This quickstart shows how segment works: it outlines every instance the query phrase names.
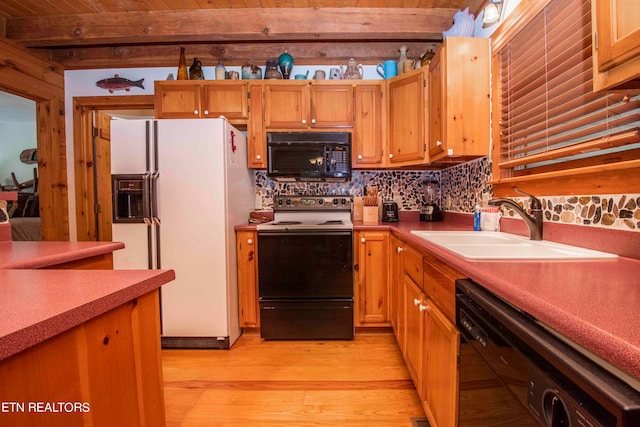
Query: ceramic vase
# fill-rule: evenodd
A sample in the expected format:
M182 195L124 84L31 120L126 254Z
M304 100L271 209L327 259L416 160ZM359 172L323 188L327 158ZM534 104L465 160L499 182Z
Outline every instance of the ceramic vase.
M286 49L284 53L279 56L278 61L279 68L282 73L283 79L289 79L290 77L293 66L293 59Z
M264 79L283 79L282 75L279 70L278 72L277 66L277 62L275 59L271 59L266 61L265 73L264 74Z

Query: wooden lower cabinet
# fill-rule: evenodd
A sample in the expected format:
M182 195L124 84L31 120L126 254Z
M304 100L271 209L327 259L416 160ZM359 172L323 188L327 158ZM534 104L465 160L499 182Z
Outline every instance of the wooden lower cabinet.
M404 319L405 323L404 352L405 362L414 382L416 389L419 393L422 389L423 377L423 359L425 351L424 340L424 330L425 324L424 317L425 306L423 305L424 297L417 283L412 280L410 276L405 275L403 279L404 289Z
M416 249L393 234L390 238L390 305L391 321L399 345L431 427L457 427L458 412L459 332L455 325L455 279L463 276L430 254Z
M354 259L356 263L354 267L355 295L355 326L390 326L388 303L389 299L388 288L389 232L385 231L359 231L354 234Z
M390 236L389 269L389 316L391 325L399 345L403 339L404 335L401 330L404 325L402 317L403 310L400 307L404 297L402 261L402 257L404 248L404 242L392 235Z
M236 231L237 265L238 298L239 308L239 326L244 328L249 327L256 328L260 326L259 311L258 277L257 244L257 232L253 231Z
M423 402L423 407L431 427L457 427L458 403L458 374L459 332L455 326L434 304L432 300L428 299L426 303L428 308L425 317L424 340L425 355L422 368L423 376L421 397Z
M10 412L0 411L0 425L18 427L109 426L165 426L164 394L160 352L160 322L158 290L146 294L6 359L0 362L0 395L5 402L18 402L24 404L24 411L16 410Z

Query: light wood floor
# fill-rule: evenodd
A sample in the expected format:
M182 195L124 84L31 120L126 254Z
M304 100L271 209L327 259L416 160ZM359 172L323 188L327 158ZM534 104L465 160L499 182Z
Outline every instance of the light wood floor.
M257 333L244 334L230 350L163 350L162 355L167 421L167 426L232 426L237 427L270 426L360 426L409 427L412 417L425 417L420 402L393 335L389 333L359 333L354 341L262 341Z

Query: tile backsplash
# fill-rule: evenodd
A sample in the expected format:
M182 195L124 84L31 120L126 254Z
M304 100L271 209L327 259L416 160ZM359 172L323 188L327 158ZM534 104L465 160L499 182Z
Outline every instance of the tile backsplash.
M332 194L363 195L367 187L377 185L383 200L395 200L401 210L420 210L424 199L426 183L432 181L440 182L439 204L446 211L471 213L476 204L485 205L493 196L492 186L486 183L491 179L491 162L485 157L443 170L415 171L396 170L374 171L353 171L352 181L341 183L309 182L274 182L266 176L266 172L260 171L255 172L256 198L263 210L271 210L273 195L310 194ZM546 196L539 197L543 204L545 221L601 227L632 231L640 231L640 194L614 194L616 195ZM528 209L528 197L513 198ZM507 209L504 215L518 217L516 213Z

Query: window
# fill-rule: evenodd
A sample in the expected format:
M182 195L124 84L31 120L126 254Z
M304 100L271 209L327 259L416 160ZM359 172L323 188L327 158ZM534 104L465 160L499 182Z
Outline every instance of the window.
M593 93L591 0L551 0L538 12L514 11L514 15L519 14L532 16L523 24L515 24L510 32L508 22L493 47L493 107L494 131L493 178L494 192L498 195L510 195L512 187L529 188L532 193L543 195L637 192L640 188L638 183L640 168L640 96L621 93Z

